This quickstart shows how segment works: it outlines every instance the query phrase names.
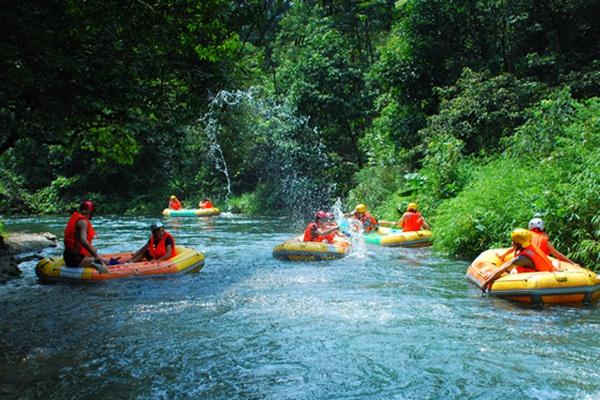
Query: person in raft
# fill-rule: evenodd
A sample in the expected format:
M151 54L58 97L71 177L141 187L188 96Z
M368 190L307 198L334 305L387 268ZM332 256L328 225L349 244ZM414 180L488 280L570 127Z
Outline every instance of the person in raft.
M335 216L332 212L327 212L326 215L326 224L327 228L331 228L335 229L332 232L334 236L338 236L343 237L345 236L341 231L339 226L336 221Z
M511 273L542 272L551 272L556 270L550 258L539 248L533 244L533 233L528 230L519 228L512 231L511 235L513 251L515 252L515 257L497 268L484 282L481 289L485 291L493 282L496 278L512 267Z
M129 262L134 263L139 261L143 258L149 261L155 260L160 261L170 259L176 255L175 245L175 241L169 232L164 229L164 226L159 220L151 225L150 229L151 231L151 236L147 243L135 252Z
M420 212L418 212L418 207L416 203L412 202L408 204L406 211L398 222L397 225L402 228L403 232L409 232L418 231L422 229L430 230L430 227ZM400 209L397 210L400 212Z
M352 216L356 220L362 223L364 233L365 232L369 232L378 229L378 222L367 210L366 205L362 204L357 204L353 212L349 214L346 214L346 216Z
M63 258L67 267L92 267L103 273L108 272L105 260L98 255L98 251L92 244L93 239L97 235L91 222L95 209L94 203L89 200L84 200L81 204L78 211L73 212L66 226L64 233L64 248Z
M183 207L180 201L179 201L175 195L171 195L170 198L168 208L172 210L179 210L183 208Z
M199 203L199 208L202 209L207 209L214 208L214 206L212 202L206 198Z
M315 215L315 220L307 225L304 233L303 242L324 242L333 243L335 236L333 232L339 228L337 225L333 226L330 224L328 224L327 218L327 214L323 211L318 211Z
M545 230L545 224L543 220L537 217L530 220L528 224L528 228L532 233L532 243L548 256L552 256L561 261L567 262L575 265L579 265L554 248L554 246L550 243L549 238ZM511 254L515 250L511 248L503 254L497 255L503 262L507 255Z

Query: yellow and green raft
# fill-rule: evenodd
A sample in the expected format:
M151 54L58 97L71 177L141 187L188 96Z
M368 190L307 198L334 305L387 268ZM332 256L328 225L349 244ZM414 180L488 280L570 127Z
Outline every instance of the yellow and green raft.
M379 227L376 231L364 233L363 236L366 243L387 247L405 247L412 248L429 246L431 245L432 233L428 230L422 230L410 232L404 232L401 230L388 227Z
M177 217L205 217L216 216L220 214L219 208L215 208L197 209L189 209L173 210L168 208L164 209L162 213L164 216Z

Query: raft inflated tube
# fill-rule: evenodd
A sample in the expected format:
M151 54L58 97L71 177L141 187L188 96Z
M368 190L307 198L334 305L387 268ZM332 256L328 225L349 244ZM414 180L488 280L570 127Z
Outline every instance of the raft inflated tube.
M344 257L350 252L350 241L341 238L337 240L332 244L321 242L306 242L296 238L285 242L274 247L273 252L273 257L278 259L290 261L319 261L339 259Z
M203 217L216 216L220 214L220 209L216 208L196 209L189 209L173 210L168 208L164 209L162 213L164 216L181 217Z
M543 304L589 304L597 300L600 296L600 276L594 272L572 264L554 259L550 257L556 270L551 272L533 272L510 274L506 273L493 282L488 292L492 296L522 303ZM509 249L491 249L485 251L478 256L468 268L466 275L467 279L481 289L486 278L503 263L496 254L503 254ZM509 255L504 261L510 260L513 255Z
M407 247L412 248L430 246L431 244L432 233L428 230L423 230L408 232L404 232L401 230L385 227L379 227L376 231L362 234L366 243L388 247Z
M74 267L66 266L62 257L52 258L45 258L39 261L35 269L36 274L42 282L93 282L127 278L136 278L171 275L197 272L203 268L205 261L204 254L193 249L177 246L177 255L169 260L157 261L146 261L128 264L124 263L131 258L132 253L122 253L101 255L105 258L119 259L123 264L107 265L108 273L101 273L93 267Z

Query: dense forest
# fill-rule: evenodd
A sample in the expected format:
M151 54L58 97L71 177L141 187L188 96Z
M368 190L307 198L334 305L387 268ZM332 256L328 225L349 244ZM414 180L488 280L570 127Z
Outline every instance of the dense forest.
M172 193L192 207L203 197L214 198L220 207L240 212L291 215L300 220L341 198L347 208L365 202L376 217L394 219L410 200L416 202L433 227L436 248L449 254L468 258L493 245L508 245L510 231L541 215L556 248L587 267L600 269L600 2L591 0L508 1L372 0L289 1L283 0L153 0L119 1L37 0L7 4L0 16L2 66L0 70L0 214L66 213L85 197L95 200L101 214L159 213Z

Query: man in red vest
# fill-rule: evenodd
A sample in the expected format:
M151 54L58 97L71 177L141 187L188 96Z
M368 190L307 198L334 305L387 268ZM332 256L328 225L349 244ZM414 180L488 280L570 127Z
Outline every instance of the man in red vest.
M64 251L63 256L66 266L71 267L91 267L95 268L101 272L109 272L105 265L105 260L100 257L97 250L91 243L96 235L94 228L91 222L95 208L94 202L85 199L80 206L79 211L74 211L68 222L64 232Z
M423 217L419 211L416 203L409 203L407 207L407 211L403 215L397 224L405 232L419 231L423 228L429 230L430 227Z
M150 228L152 233L150 238L147 243L135 252L129 262L136 262L144 258L149 261L154 260L158 261L167 260L175 256L176 254L175 241L171 234L164 229L164 225L159 221L152 224Z

